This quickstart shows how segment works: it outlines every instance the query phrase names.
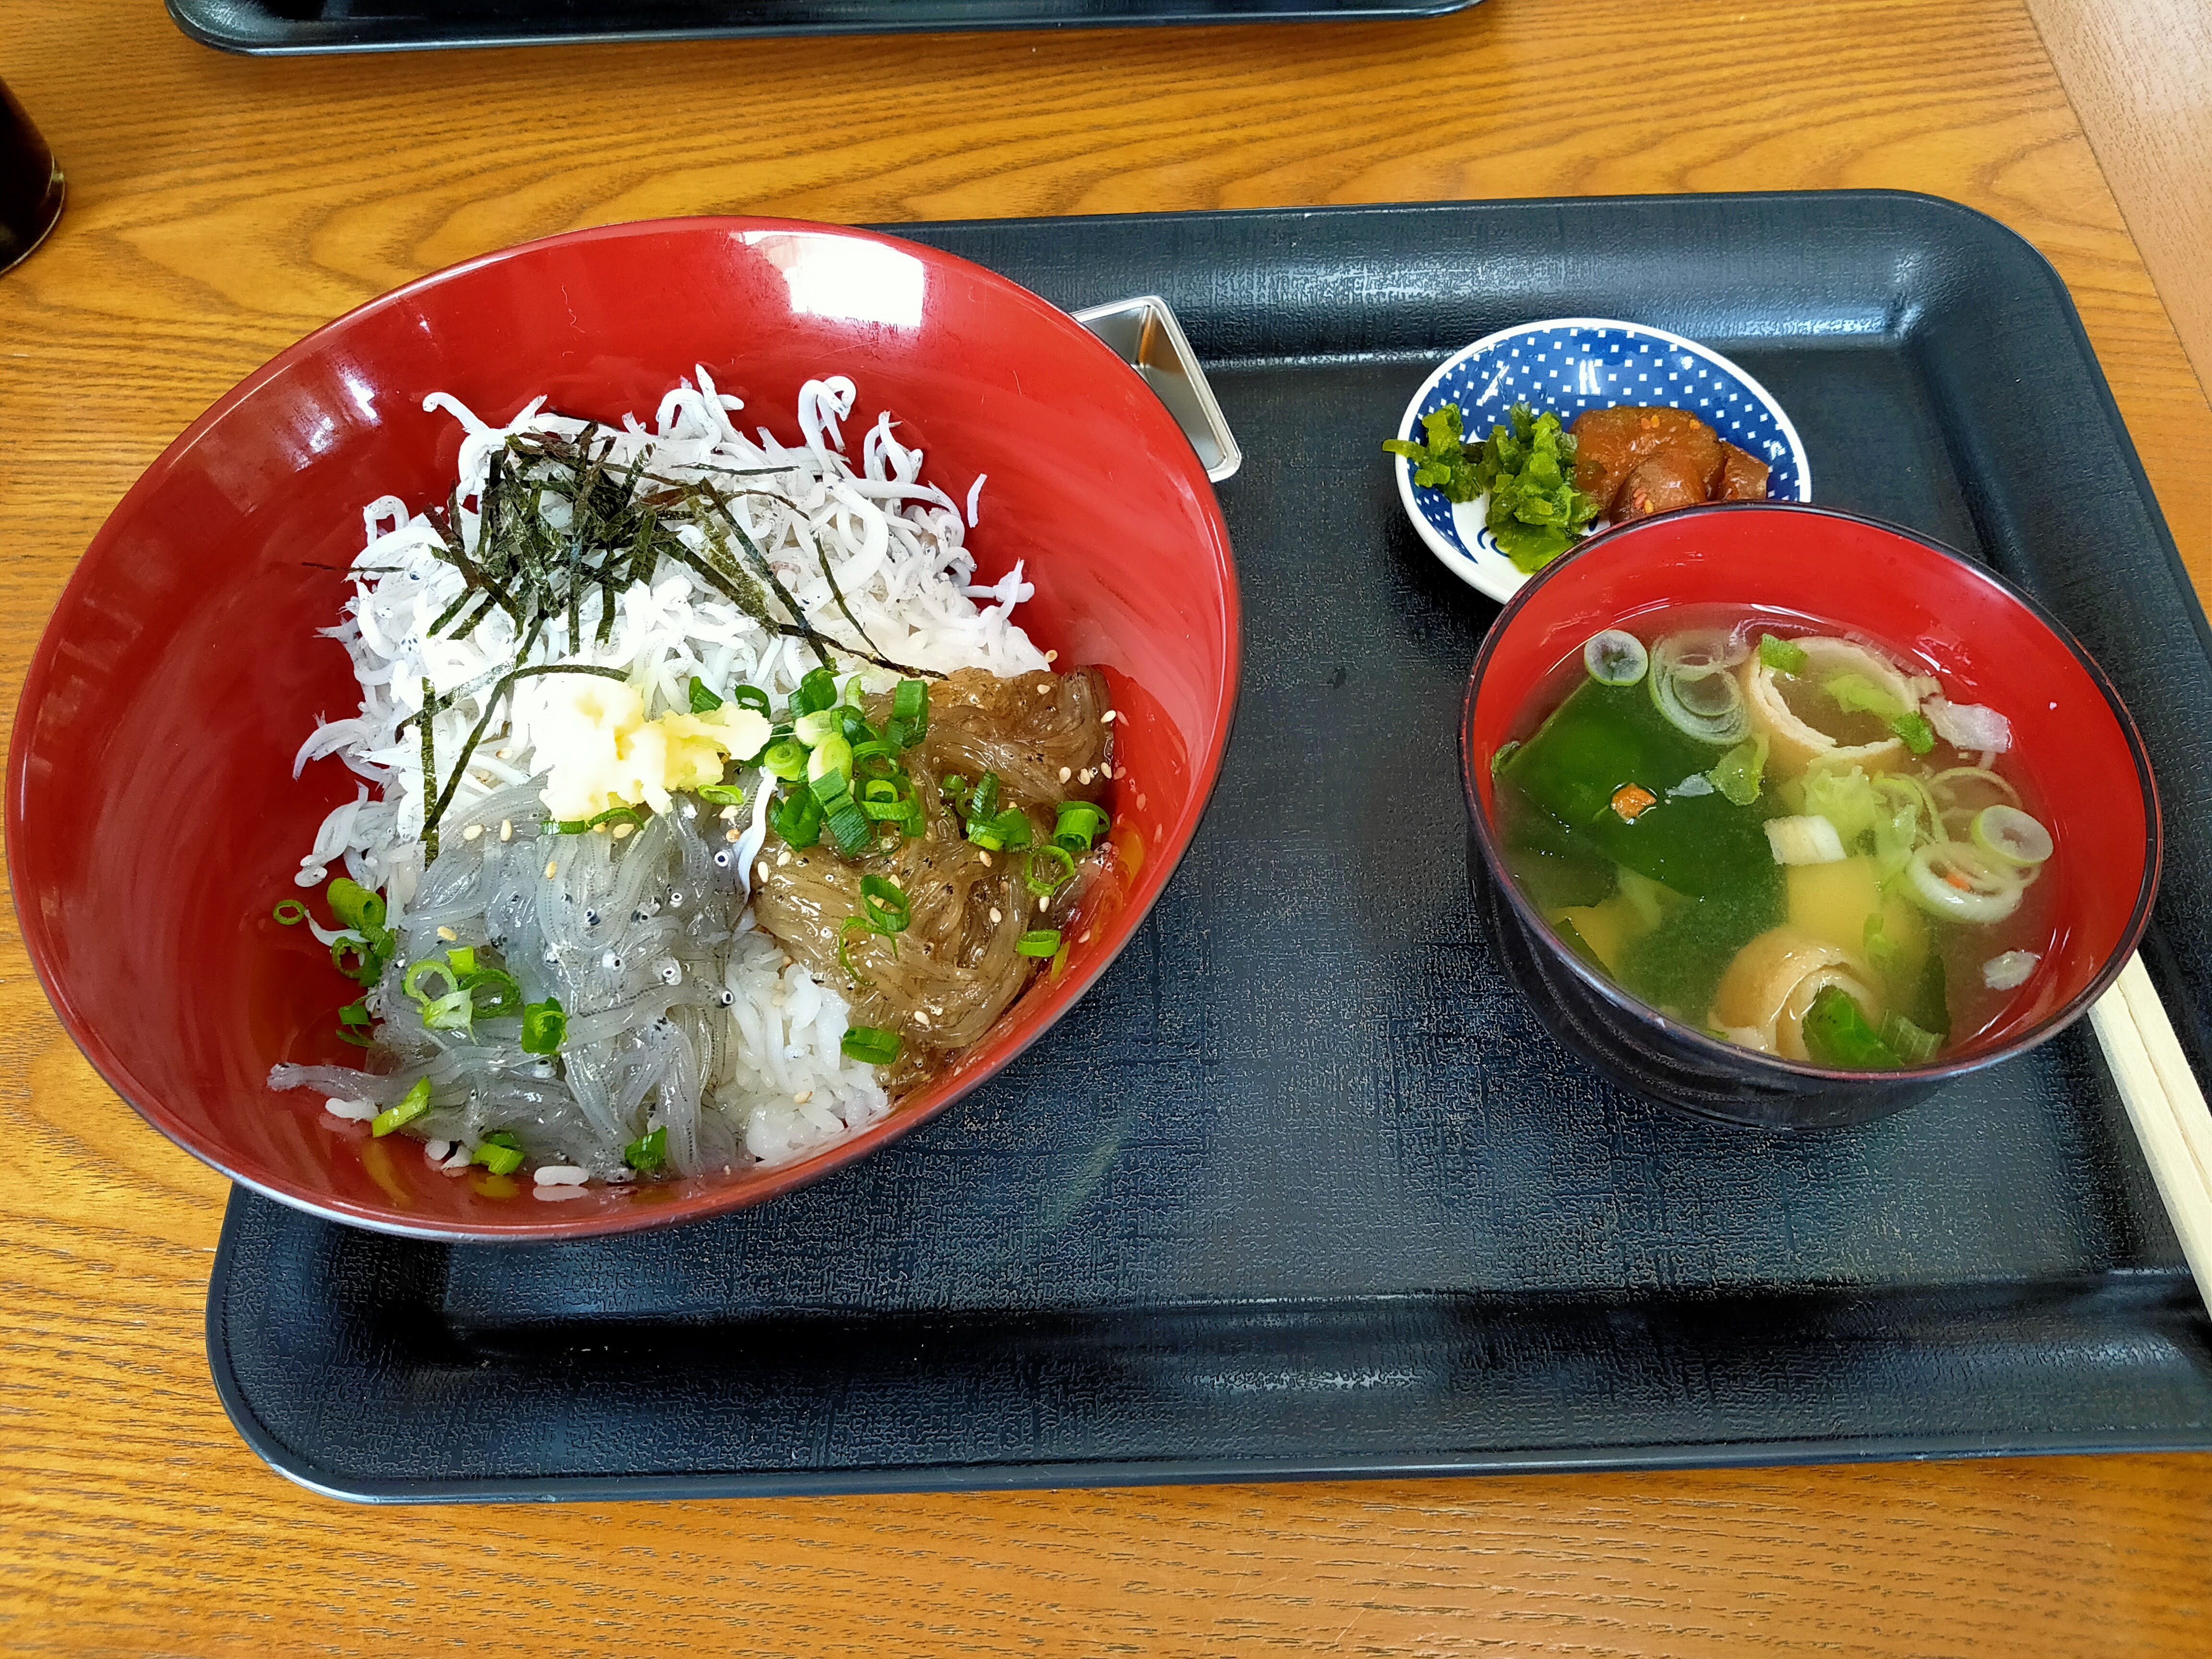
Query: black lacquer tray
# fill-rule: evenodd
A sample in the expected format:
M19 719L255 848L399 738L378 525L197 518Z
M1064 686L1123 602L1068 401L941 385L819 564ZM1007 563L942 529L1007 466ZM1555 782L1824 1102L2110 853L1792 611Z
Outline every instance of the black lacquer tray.
M1150 291L1167 296L1194 342L1249 459L1221 492L1240 562L1249 632L1239 724L1212 811L1181 872L1130 949L1048 1041L933 1124L823 1182L747 1214L659 1235L545 1249L443 1248L329 1225L239 1191L210 1290L210 1355L223 1402L252 1447L287 1475L330 1492L372 1500L781 1493L2212 1446L2212 1336L2087 1026L1871 1127L1802 1135L1693 1124L1610 1087L1549 1042L1504 976L1468 896L1455 737L1467 667L1496 609L1443 570L1404 522L1378 442L1441 355L1502 325L1553 314L1620 316L1702 338L1745 364L1794 416L1821 501L1891 519L1983 556L2049 604L2113 672L2158 763L2169 830L2167 878L2147 954L2200 1069L2212 996L2212 690L2204 622L2063 285L2019 238L1955 204L1881 192L1496 204L907 227L1071 305Z
M1331 21L1375 21L1433 16L1466 8L1479 0L167 0L173 17L187 34L207 45L256 56L662 40Z

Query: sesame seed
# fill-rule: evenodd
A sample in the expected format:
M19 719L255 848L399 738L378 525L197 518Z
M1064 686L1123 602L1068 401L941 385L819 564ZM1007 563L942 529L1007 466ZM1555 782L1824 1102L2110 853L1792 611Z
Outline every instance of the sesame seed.
M1086 785L1093 781L1096 775L1096 769L1091 768L1085 768L1078 775L1079 781Z
M762 860L757 866L756 874L757 879L766 881L769 873L769 866L766 860Z
M810 1103L813 1095L813 1091L809 1089L794 1093L793 1098L794 1103L802 1105Z
M611 833L613 839L619 840L624 838L634 832L635 826L627 823L612 825Z
M555 877L557 872L557 862L554 860L549 860L545 866L544 872L545 877L550 879Z
M732 828L726 831L726 840L732 843L738 842L742 838L743 832L736 828Z
M436 931L437 937L442 941L452 941L458 939L457 932L452 927L441 926Z
M1091 930L1086 930L1079 937L1077 942L1080 944L1086 944L1090 942L1092 937Z
M1144 809L1146 805L1146 797L1141 791L1138 795L1136 803L1139 809Z
M1052 686L1049 681L1037 684L1033 689L1037 695L1048 695L1052 690Z
M484 831L483 825L472 823L465 828L463 833L464 841L471 842L481 837Z
M992 923L997 924L1002 921L1003 916L1000 909L994 907L989 912L989 919Z
M781 866L790 863L792 855L787 848L779 851L776 861L778 866Z
M1111 724L1117 719L1117 712L1110 709L1101 714L1101 724Z
M1059 654L1056 649L1051 649L1044 652L1044 659L1048 664L1056 661Z
M500 831L500 841L504 842L511 841L513 835L513 825L511 820L502 821Z
M979 850L978 855L984 866L988 867L993 865L992 856L988 851Z
M1064 783L1069 781L1073 775L1072 768L1062 766L1059 770L1058 775L1060 781Z
M608 832L609 827L606 823L602 823L592 826L595 833L605 834Z
M915 1012L914 1018L916 1024L926 1028L930 1023L927 1012L924 1010L917 1008Z
M723 822L732 822L738 817L738 807L733 804L725 806L719 815Z
M509 750L503 747L495 750L495 757L502 761L509 757Z

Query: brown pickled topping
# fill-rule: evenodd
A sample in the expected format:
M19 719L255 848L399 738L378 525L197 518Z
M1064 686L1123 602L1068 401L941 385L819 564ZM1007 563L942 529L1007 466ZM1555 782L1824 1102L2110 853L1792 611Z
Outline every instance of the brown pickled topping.
M1033 847L1050 842L1063 802L1103 802L1109 793L1113 729L1104 676L1093 667L1062 674L1042 672L1003 678L981 670L961 670L931 685L928 733L902 757L925 812L925 832L890 851L852 861L824 843L794 850L770 833L753 878L755 920L817 978L847 998L852 1024L894 1031L902 1039L899 1056L881 1075L894 1097L913 1089L988 1031L1044 963L1017 952L1017 943L1032 928L1066 928L1109 854L1103 846L1077 862L1077 878L1045 900L1027 890L1028 848L990 852L964 838L962 822L941 793L944 779L957 775L971 787L988 771L1000 778L997 810L1021 809L1030 819ZM911 909L908 926L893 939L844 926L863 910L860 880L871 873L886 878L905 894ZM871 696L863 712L880 729L890 717L890 697Z
M1571 424L1577 444L1576 486L1598 502L1601 514L1616 524L1709 501L1765 499L1768 466L1739 447L1718 439L1711 427L1687 411L1672 407L1624 405L1586 411Z

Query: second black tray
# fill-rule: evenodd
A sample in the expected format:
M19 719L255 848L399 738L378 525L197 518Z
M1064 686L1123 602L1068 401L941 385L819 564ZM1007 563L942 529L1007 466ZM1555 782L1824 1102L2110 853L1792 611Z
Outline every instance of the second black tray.
M678 1232L556 1248L444 1248L326 1225L242 1192L234 1196L210 1295L210 1355L226 1407L258 1453L307 1485L367 1500L761 1493L2212 1445L2212 1336L2086 1027L1874 1126L1800 1136L1690 1123L1606 1085L1547 1040L1504 975L1468 896L1454 733L1468 663L1496 609L1443 570L1405 524L1379 446L1430 364L1499 325L1548 315L1620 315L1702 338L1745 364L1794 416L1824 502L1900 521L1984 556L2047 602L2109 667L2144 728L2169 815L2168 874L2148 954L2201 1067L2212 918L2212 774L2197 761L2212 708L2203 619L2062 285L2027 245L1978 215L1922 197L1830 194L1516 204L907 227L1070 305L1157 291L1179 312L1248 457L1221 493L1240 562L1248 636L1239 723L1213 806L1181 871L1133 945L1049 1040L939 1121L825 1182L758 1210Z
M1436 16L1476 3L1479 0L167 0L173 17L187 34L209 46L252 55L278 55L686 39L1334 21L1372 21Z

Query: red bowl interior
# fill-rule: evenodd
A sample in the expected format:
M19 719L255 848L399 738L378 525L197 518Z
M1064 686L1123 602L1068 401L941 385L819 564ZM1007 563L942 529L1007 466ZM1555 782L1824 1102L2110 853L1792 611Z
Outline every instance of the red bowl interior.
M2103 989L2139 939L2156 886L2160 846L2154 783L2138 734L2100 670L2032 600L1974 562L1891 526L1814 507L1768 503L1721 506L1667 514L1606 533L1522 590L1492 628L1470 697L1466 764L1485 813L1495 813L1490 757L1511 735L1529 692L1597 631L1678 605L1739 604L1801 614L1879 641L1940 675L1953 702L1987 704L2005 714L2014 728L2014 757L2062 852L2044 879L2057 882L2058 938L2009 1014L1972 1047L1928 1071L1979 1064L2051 1034Z
M85 556L41 641L27 680L10 756L7 816L12 884L33 959L66 1028L114 1087L164 1133L240 1181L337 1219L447 1237L554 1238L665 1224L756 1202L849 1161L936 1114L1042 1035L1126 943L1190 840L1219 767L1237 678L1238 603L1227 534L1205 473L1175 422L1134 373L1064 313L1007 280L945 253L859 231L765 220L690 219L588 230L495 253L408 285L318 331L249 378L184 432L118 507ZM389 490L418 506L441 495L452 478L459 428L421 400L439 389L501 421L533 395L582 416L651 418L660 396L698 363L747 404L738 421L796 442L795 397L805 379L842 373L859 384L850 443L886 408L957 500L988 473L970 543L986 580L1024 559L1037 592L1016 616L1064 665L1103 664L1120 711L1115 830L1121 869L1059 981L1036 986L988 1040L879 1126L795 1165L542 1204L507 1177L437 1176L410 1139L372 1140L304 1091L270 1092L271 1063L351 1054L325 1035L352 992L312 939L270 919L321 818L356 783L335 758L291 779L291 757L319 715L350 714L359 700L343 650L314 632L336 622L367 501Z

